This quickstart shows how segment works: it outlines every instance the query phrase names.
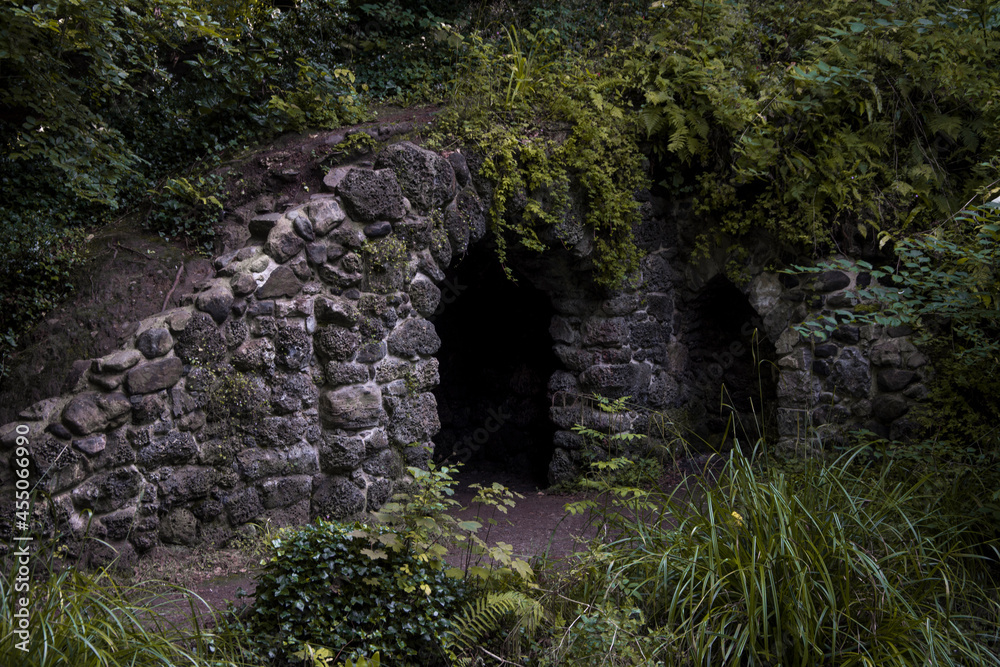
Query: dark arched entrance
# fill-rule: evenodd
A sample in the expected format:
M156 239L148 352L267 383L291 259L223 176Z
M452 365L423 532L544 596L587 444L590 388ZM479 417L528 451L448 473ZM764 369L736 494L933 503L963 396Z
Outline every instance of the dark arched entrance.
M775 356L774 345L764 334L762 321L742 291L721 274L708 282L689 305L686 317L686 326L695 384L704 394L692 409L701 413L696 430L698 436L714 446L734 437L750 446L760 438L774 433L774 411L776 388L773 360Z
M501 472L541 487L547 486L547 469L552 456L554 427L548 417L547 383L557 365L548 331L552 314L549 298L524 279L515 283L505 277L493 251L487 247L474 248L449 271L442 287L442 304L432 318L442 343L438 356L440 364L440 383L435 391L442 430L434 439L436 461L461 462L484 473Z

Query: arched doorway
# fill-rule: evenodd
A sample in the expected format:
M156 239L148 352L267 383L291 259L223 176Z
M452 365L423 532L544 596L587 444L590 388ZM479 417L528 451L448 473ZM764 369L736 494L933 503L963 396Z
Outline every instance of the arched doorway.
M549 297L526 280L510 281L504 274L493 251L482 243L453 265L442 285L442 304L431 319L443 344L438 354L441 381L435 392L442 429L435 438L435 460L451 463L462 462L468 470L478 470L481 477L497 472L540 487L546 486L548 466L552 455L554 426L548 418L547 382L558 365L548 331L552 315Z

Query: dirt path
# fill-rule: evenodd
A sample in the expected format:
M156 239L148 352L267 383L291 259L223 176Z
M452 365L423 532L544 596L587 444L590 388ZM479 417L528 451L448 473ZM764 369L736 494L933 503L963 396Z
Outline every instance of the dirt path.
M479 534L491 544L504 542L512 545L514 554L527 560L544 553L554 558L563 558L579 548L578 538L587 532L587 520L583 515L569 516L565 510L566 504L586 499L585 494L555 494L540 490L528 480L494 471L470 470L459 477L459 484L454 498L467 508L458 515L463 519L479 520L485 526ZM161 581L193 591L199 599L190 599L166 587L161 588L163 598L169 602L160 611L177 621L188 616L192 602L202 619L207 619L213 611L225 611L230 603L241 607L251 599L238 595L241 590L252 595L255 585L254 576L260 560L236 549L196 550L173 547L159 547L141 561L132 574L133 581ZM497 481L523 496L506 515L471 502L476 492L467 485L474 483L489 485ZM456 567L464 563L464 553L457 553L450 559ZM496 520L494 526L487 520L491 517Z
M580 502L593 496L583 493L557 493L541 489L529 479L495 469L469 468L457 476L458 483L454 497L465 508L457 515L464 520L477 520L485 526L479 533L491 546L503 542L511 545L513 554L530 562L536 557L544 555L551 560L564 559L582 548L582 539L595 537L598 529L587 513L569 514L565 509L567 504ZM177 623L189 618L192 603L202 620L208 620L214 612L225 611L230 603L238 607L247 604L252 598L239 595L241 590L252 596L255 586L254 576L259 566L260 556L251 556L238 549L206 550L160 547L143 559L133 573L133 581L161 581L193 591L199 598L193 599L182 596L169 588L162 588L162 598L168 603L159 610ZM522 496L506 514L472 502L477 490L469 487L472 483L487 486L499 483ZM459 551L448 557L452 565L460 567L465 564L466 553ZM682 475L678 473L660 480L664 488L680 483Z

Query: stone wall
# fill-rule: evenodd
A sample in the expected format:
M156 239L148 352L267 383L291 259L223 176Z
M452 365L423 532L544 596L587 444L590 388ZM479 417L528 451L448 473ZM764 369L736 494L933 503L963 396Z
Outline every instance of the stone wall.
M895 327L842 325L824 339L812 338L797 333L794 324L837 310L851 310L858 304L852 292L870 285L871 276L863 271L827 271L807 280L802 276L762 274L755 279L750 288L750 301L764 317L769 334L774 336L779 376L777 391L777 416L779 435L785 445L795 447L807 440L812 447L829 441L840 442L846 430L864 428L886 439L905 440L915 434L917 426L906 414L927 395L926 381L933 375L926 356L913 345L910 327Z
M214 260L215 271L174 309L143 320L127 347L89 362L70 393L41 401L21 413L19 421L0 427L0 451L9 464L0 467L0 533L13 530L14 448L25 429L31 475L50 500L36 514L107 540L126 556L163 544L219 543L248 522L302 523L318 516L342 518L381 506L409 465L426 465L440 424L435 396L440 340L433 322L450 267L476 244L489 243L485 213L488 185L473 182L465 157L458 151L445 157L403 141L384 148L374 159L335 167L323 180L327 192L281 211L266 211L248 220L249 241ZM572 215L550 240L557 249L542 256L513 252L509 258L551 302L550 340L561 367L548 378L549 416L556 428L548 478L563 480L582 468L585 444L571 429L578 422L607 432L640 431L666 438L681 413L708 438L726 430L717 410L720 382L742 393L755 372L751 348L757 330L777 350L777 425L784 442L793 444L806 425L863 426L897 437L910 429L904 413L923 394L924 360L902 332L844 327L826 344L805 341L789 327L812 312L843 303L845 290L865 276L827 274L809 285L758 271L743 291L721 278L722 261L691 264L683 255L682 231L692 223L683 205L638 192L644 217L636 238L646 253L641 274L630 289L608 292L590 281L591 237ZM590 393L630 398L635 408L611 417L586 398ZM712 284L726 296L722 306L708 298Z

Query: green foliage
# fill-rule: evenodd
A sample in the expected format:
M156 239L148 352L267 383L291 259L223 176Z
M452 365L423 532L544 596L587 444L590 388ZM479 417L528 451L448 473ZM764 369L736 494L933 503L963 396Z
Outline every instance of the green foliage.
M342 151L352 156L374 153L379 143L366 132L360 132L355 132L346 137L343 142L337 145L337 153Z
M538 601L517 590L509 590L497 593L487 593L468 603L453 621L453 626L445 635L445 644L449 650L456 654L474 655L480 643L502 630L507 630L507 626L513 626L508 635L513 636L522 631L530 634L535 632L543 619L544 609ZM469 665L474 664L472 657L456 660L456 665Z
M669 171L666 185L697 193L699 210L719 216L719 231L735 236L764 232L791 247L825 246L836 240L870 242L878 231L925 225L951 211L987 178L981 165L1000 149L995 105L990 101L998 85L996 68L983 68L997 55L996 10L987 3L947 10L928 0L860 6L850 2L810 3L704 2L678 0L653 4L648 42L628 61L639 79L646 104L641 115L649 136L655 139Z
M373 98L393 100L407 104L440 99L444 92L444 85L453 73L455 44L442 27L463 9L461 2L428 2L416 3L385 0L377 3L350 3L355 6L352 29L341 35L341 47L350 54L351 64Z
M466 556L463 569L455 568L449 571L453 576L474 577L486 583L496 580L530 583L534 573L525 560L513 556L511 544L499 543L492 546L488 544L488 529L484 538L477 535L484 525L480 520L460 520L453 515L462 507L453 497L456 481L453 476L456 468L431 466L426 470L410 466L407 470L412 479L411 483L374 515L378 520L395 529L394 536L379 538L388 549L413 551L421 561L441 560L451 547L465 548ZM498 483L485 487L475 484L469 487L478 490L472 502L483 508L490 508L492 516L483 518L488 526L497 524L496 513L505 514L521 495L507 489Z
M181 239L195 243L205 255L209 255L213 252L214 226L220 221L223 212L222 197L222 180L219 176L198 177L189 178L180 177L168 179L161 188L150 192L152 200L152 210L143 223L145 228L158 233L166 240Z
M216 164L223 151L288 130L335 126L360 120L366 115L353 84L354 76L328 44L352 21L343 0L297 1L293 10L279 10L259 0L219 0L116 3L98 0L84 3L45 2L26 5L0 4L0 66L6 79L0 93L0 180L6 193L0 213L4 246L13 250L0 267L0 283L5 299L17 302L0 326L16 337L69 292L65 276L80 237L65 231L83 223L91 227L109 219L113 211L153 193L154 209L146 225L170 238L179 238L210 251L213 222L221 211L219 192L206 176L178 176L177 169Z
M263 422L264 418L270 414L270 402L253 376L228 367L206 366L198 369L201 374L199 381L206 418L210 422L225 422L233 429L251 431Z
M453 498L453 468L426 469L409 468L412 481L375 515L381 524L342 524L323 521L298 529L284 529L273 538L271 554L259 579L253 608L244 621L232 621L229 631L235 636L248 636L258 659L280 662L294 656L317 665L370 657L376 652L394 664L438 664L455 657L483 621L474 611L509 606L511 595L476 605L477 593L501 585L524 587L532 576L530 565L512 556L510 544L490 546L476 534L484 525L478 521L459 520L453 515L460 505ZM479 490L475 501L502 513L513 504L515 495L498 484ZM448 567L443 558L449 547L467 545L466 568ZM488 558L488 567L478 564Z
M971 438L970 433L960 434L957 440L948 440L948 423L940 416L940 408L935 408L939 428L936 439L905 443L888 442L867 432L859 432L856 436L860 446L859 458L870 463L873 469L884 471L895 483L911 483L917 479L923 486L919 499L930 501L925 508L929 521L947 522L950 516L962 516L968 520L967 529L969 533L995 537L1000 533L1000 453L984 438ZM943 508L945 512L935 512L935 505Z
M511 242L536 253L555 245L579 251L594 245L595 278L600 285L620 285L636 272L640 255L632 235L639 218L634 193L646 185L636 134L637 126L632 116L626 114L617 97L623 82L610 63L604 76L590 71L588 63L566 54L555 31L543 29L535 31L508 29L507 52L474 34L465 39L465 54L454 92L460 102L440 123L442 134L437 140L476 144L483 157L480 175L492 182L489 218L496 237L499 259L506 267L508 246ZM585 200L583 211L570 211L569 190L578 185ZM498 60L508 65L503 69L495 67Z
M390 235L374 240L367 240L361 249L362 257L370 271L377 273L385 273L402 270L405 266L408 256L405 242L395 236Z
M266 561L257 585L254 604L244 623L253 649L259 656L272 660L284 660L308 646L330 648L335 659L371 657L376 651L393 664L435 664L441 654L439 638L451 625L449 618L464 603L469 591L463 581L447 574L441 560L421 559L413 550L381 548L396 535L389 527L360 524L340 524L320 520L273 541L273 556Z
M15 162L43 163L59 173L69 191L82 198L115 206L119 184L134 170L137 157L119 129L108 125L105 110L131 95L142 95L143 74L155 70L158 51L186 40L222 38L221 28L215 21L178 0L124 4L100 1L83 3L44 2L28 6L5 2L0 9L0 61L6 80L0 95L0 106L5 112L0 121L0 139L5 155Z
M375 240L367 239L361 249L361 255L367 289L380 294L389 294L401 289L408 279L408 255L406 243L395 235L388 235Z
M0 261L0 360L16 349L19 338L36 322L74 290L74 271L83 261L79 251L86 234L81 230L60 231L49 225L47 219L0 209L4 222L0 227L0 246L5 249ZM3 377L3 364L0 362L0 381Z
M19 577L19 559L11 554L3 558L0 579L0 663L28 667L61 667L67 665L86 667L132 667L155 666L226 667L241 664L237 649L229 655L216 646L216 637L199 625L199 612L204 613L207 604L194 592L159 582L146 582L136 585L120 585L107 569L89 572L57 560L52 544L41 544L37 541L25 543L29 551L27 577ZM18 645L26 639L16 633L24 628L16 615L21 608L27 612L29 637L21 650ZM180 608L164 594L164 590L189 601L189 611ZM27 606L21 607L21 600L28 600Z

